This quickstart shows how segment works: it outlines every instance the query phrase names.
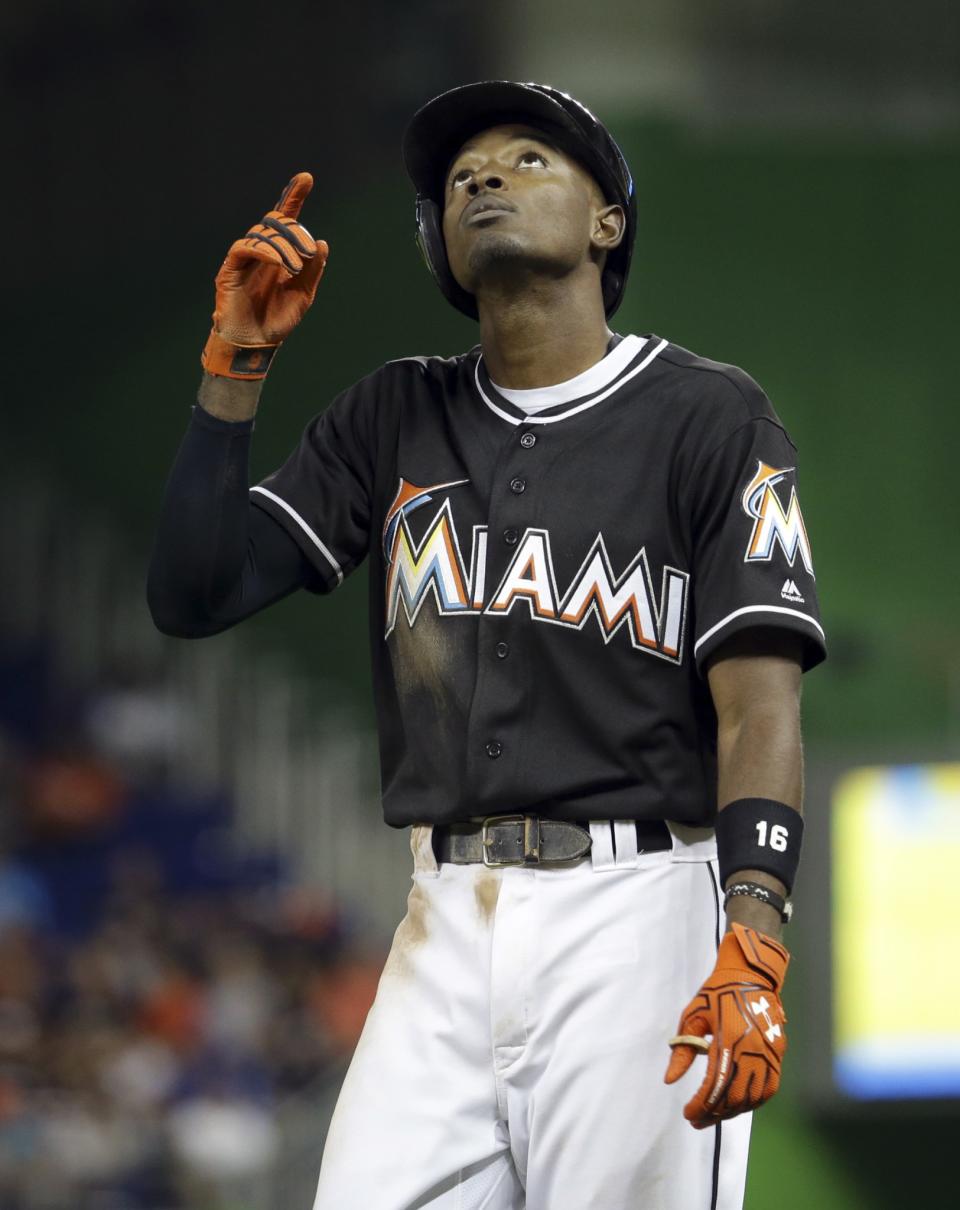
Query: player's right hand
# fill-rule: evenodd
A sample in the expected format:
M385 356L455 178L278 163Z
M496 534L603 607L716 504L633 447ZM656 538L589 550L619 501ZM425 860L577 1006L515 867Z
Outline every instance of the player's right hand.
M316 241L299 221L300 211L314 184L311 174L300 171L290 181L273 209L231 246L215 280L216 298L212 329L201 359L207 372L232 378L251 379L264 377L275 350L295 328L312 304L330 250L324 240Z

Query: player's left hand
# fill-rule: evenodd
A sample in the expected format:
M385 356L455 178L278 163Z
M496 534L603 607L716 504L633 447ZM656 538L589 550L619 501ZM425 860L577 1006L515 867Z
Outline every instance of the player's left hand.
M326 262L329 249L325 242L315 240L300 221L300 212L313 186L312 174L299 171L288 183L274 207L240 239L232 244L215 279L216 297L213 328L218 337L239 347L279 345L288 337L312 305Z
M785 1014L779 997L790 956L784 947L771 937L735 922L720 944L715 968L682 1014L664 1082L673 1083L687 1071L698 1053L707 1053L707 1070L700 1088L684 1108L684 1116L698 1130L757 1107L772 1096L779 1087L782 1058L786 1049Z

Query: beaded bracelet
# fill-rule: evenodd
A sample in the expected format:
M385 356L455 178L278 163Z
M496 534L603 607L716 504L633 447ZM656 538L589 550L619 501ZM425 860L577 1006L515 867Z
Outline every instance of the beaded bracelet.
M789 922L792 916L793 906L791 902L770 889L757 883L746 881L731 884L725 892L723 904L725 910L729 901L732 897L742 895L752 897L773 907L779 914L783 923Z

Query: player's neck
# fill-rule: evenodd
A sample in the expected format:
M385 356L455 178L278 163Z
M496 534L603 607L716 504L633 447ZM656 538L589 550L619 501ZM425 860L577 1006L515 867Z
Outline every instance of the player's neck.
M582 290L571 289L569 281L546 284L542 290L526 291L521 295L478 296L481 343L486 368L492 380L501 387L520 390L549 386L569 380L588 369L605 356L611 335L607 326L601 298L594 285Z

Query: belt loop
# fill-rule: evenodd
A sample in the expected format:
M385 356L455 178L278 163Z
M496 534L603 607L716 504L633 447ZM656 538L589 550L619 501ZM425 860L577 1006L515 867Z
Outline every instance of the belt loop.
M439 877L439 867L433 846L433 825L416 824L411 827L410 846L414 862L414 874L429 877Z
M591 820L589 826L592 840L591 855L593 869L598 871L609 870L616 868L616 860L613 848L613 835L610 819Z
M524 819L524 840L523 845L525 862L537 863L540 859L540 818L536 815L526 815Z
M695 827L668 820L666 822L672 838L672 861L677 862L700 862L716 859L716 842L713 827Z
M613 821L613 826L615 853L615 863L618 868L636 868L638 855L637 832L636 822L632 819Z

